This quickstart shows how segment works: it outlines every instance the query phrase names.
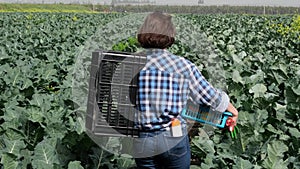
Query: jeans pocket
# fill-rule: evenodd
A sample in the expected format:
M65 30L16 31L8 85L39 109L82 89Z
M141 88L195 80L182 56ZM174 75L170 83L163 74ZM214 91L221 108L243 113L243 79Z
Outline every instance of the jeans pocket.
M175 157L181 157L185 155L188 151L189 143L187 141L187 136L178 137L166 136L165 137L165 141L168 148L168 154Z

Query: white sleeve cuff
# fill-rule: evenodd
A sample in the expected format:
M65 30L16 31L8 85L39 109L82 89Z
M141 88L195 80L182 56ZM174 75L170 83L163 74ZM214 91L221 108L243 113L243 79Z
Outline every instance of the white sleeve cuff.
M220 92L221 96L221 100L219 104L215 109L216 111L221 112L225 112L227 110L229 103L229 97L225 92L221 91Z

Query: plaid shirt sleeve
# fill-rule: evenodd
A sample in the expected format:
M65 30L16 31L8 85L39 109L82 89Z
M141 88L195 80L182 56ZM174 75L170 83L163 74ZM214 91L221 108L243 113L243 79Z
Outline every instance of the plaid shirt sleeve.
M194 101L195 101L200 104L204 104L210 106L217 111L222 112L226 110L229 103L229 98L227 94L220 90L215 89L204 77L194 64L192 64L189 84L190 88L190 94Z

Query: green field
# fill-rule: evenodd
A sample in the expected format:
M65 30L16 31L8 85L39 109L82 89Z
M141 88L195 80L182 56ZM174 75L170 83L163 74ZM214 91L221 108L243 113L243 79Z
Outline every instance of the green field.
M112 154L98 147L84 132L85 107L83 102L74 97L74 85L82 86L81 90L87 90L91 52L100 48L135 52L141 49L134 38L137 27L143 20L143 15L132 13L63 13L64 8L59 12L26 13L13 12L16 6L10 12L0 13L0 123L0 168L7 169L32 168L36 169L67 168L85 168L89 169L100 168L118 169L123 168L134 168L134 162L130 159ZM176 43L169 51L187 58L194 62L208 79L226 90L229 94L240 113L238 124L241 131L238 140L232 140L227 132L216 129L208 138L193 136L191 141L193 157L193 168L202 168L257 169L261 168L274 169L300 169L300 84L300 15L264 15L208 14L204 15L194 14L173 14L177 30ZM72 10L90 11L88 7L82 7L72 6ZM218 64L222 69L216 70L211 63ZM59 11L55 5L53 11ZM73 84L74 79L79 84ZM0 5L0 12L4 6ZM29 5L28 9L33 10Z

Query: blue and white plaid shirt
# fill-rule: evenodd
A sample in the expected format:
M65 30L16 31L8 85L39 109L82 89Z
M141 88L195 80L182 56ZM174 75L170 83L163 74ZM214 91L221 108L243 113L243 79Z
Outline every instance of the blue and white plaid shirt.
M144 68L140 71L138 85L139 86L137 103L139 111L136 116L137 127L144 131L159 130L169 130L172 118L177 117L183 124L187 123L179 116L185 106L189 97L199 104L204 104L210 106L216 110L221 112L225 111L228 105L229 101L228 95L219 90L216 90L213 86L208 83L194 64L182 57L177 56L169 52L165 49L147 49L146 53L147 57L147 62Z

